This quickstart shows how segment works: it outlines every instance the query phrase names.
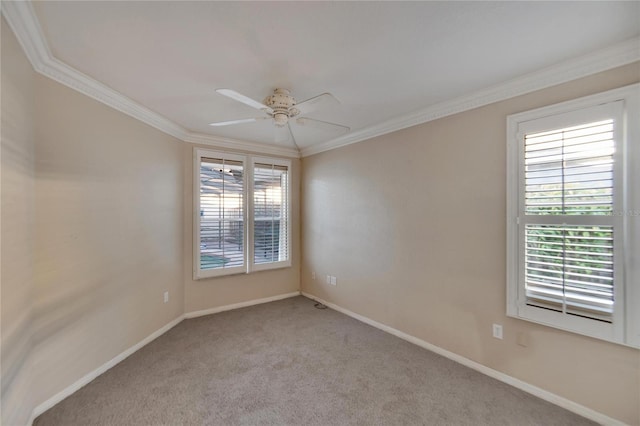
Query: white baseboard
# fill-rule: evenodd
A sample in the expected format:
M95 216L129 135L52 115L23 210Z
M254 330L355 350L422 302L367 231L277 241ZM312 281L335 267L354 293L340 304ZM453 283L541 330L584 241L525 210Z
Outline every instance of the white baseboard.
M584 406L523 381L464 357L437 346L361 315L305 292L300 292L303 296L321 303L335 310L367 324L428 350L438 354L507 384L517 388L539 398L563 408L603 425L612 426L623 426L624 423Z
M298 291L265 298L252 300L213 308L205 310L191 312L181 315L145 338L133 346L124 351L98 368L87 374L69 386L37 406L33 410L28 425L31 426L37 417L99 376L122 361L129 356L174 327L186 318L193 318L201 316L274 301L292 297L299 296L301 292Z
M188 319L217 313L236 309L256 305L298 296L302 293L298 291L264 298L251 300L228 305L221 306L203 310L189 312L184 314L184 318Z
M321 303L335 310L367 324L450 359L500 381L603 425L622 426L624 423L577 403L490 368L464 357L361 315L305 292L292 292L285 294L197 311L187 313L178 317L98 368L94 370L34 408L28 424L30 426L37 417L99 376L132 354L174 327L186 318L192 318L240 308L284 299L301 295Z
M101 366L87 374L69 386L45 401L34 408L30 419L27 425L31 426L33 422L37 417L99 376L122 361L126 358L174 327L184 319L184 315L181 315L154 332L133 346L127 349Z

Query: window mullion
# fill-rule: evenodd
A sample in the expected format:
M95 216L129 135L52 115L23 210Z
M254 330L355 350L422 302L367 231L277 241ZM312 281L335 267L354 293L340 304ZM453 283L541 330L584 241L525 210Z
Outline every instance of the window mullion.
M225 253L226 246L225 241L226 223L225 225L226 207L226 193L224 173L225 163L225 159L222 159L222 191L220 203L221 209L220 221L219 226L219 233L222 235L219 239L219 244L221 244L222 256L226 258Z
M248 274L254 270L254 240L255 220L254 185L254 178L255 164L253 158L249 158L247 165L247 170L245 174L245 192L244 196L245 204L245 213L244 217L245 229L245 256L247 264L246 269Z
M566 266L567 262L567 251L566 247L567 237L567 230L563 228L562 231L562 292L562 313L567 315L567 299L566 288L567 270Z

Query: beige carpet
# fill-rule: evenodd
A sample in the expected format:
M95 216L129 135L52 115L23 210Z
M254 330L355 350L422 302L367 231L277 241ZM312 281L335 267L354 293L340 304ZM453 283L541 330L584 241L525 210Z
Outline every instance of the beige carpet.
M298 297L184 321L36 419L35 425L225 425L229 424L252 425L404 425L408 424L451 425L576 425L594 424L589 421L442 357L329 309L319 311L309 299Z

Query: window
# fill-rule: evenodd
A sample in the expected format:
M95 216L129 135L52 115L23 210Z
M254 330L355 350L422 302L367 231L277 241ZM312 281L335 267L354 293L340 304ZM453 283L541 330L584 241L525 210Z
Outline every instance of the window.
M637 308L640 304L640 275L636 266L640 244L640 201L637 184L640 180L639 109L640 84L508 117L508 137L507 313L511 316L631 346L640 346L640 329Z
M289 218L288 207L289 175L287 166L255 162L253 167L253 260L256 268L260 265L280 262L289 260L289 232L288 228Z
M243 156L200 149L196 149L195 154L194 239L194 275L195 279L290 266L290 162L286 160Z

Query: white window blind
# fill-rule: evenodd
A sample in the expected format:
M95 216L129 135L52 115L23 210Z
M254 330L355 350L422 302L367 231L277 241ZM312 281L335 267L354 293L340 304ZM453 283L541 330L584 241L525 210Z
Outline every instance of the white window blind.
M215 269L240 268L244 267L244 167L242 161L210 158L202 158L200 168L200 269L204 270Z
M194 279L199 279L231 274L244 273L291 266L291 243L290 160L226 153L196 148L194 154Z
M254 263L260 264L284 261L289 258L288 211L288 195L289 191L288 184L288 167L279 165L255 163L253 177L254 223L253 221Z
M525 229L525 283L527 304L604 321L611 322L614 303L614 237L613 226L614 154L616 146L614 136L614 119L609 119L524 135L524 151L525 211L527 215L553 215L559 218L555 224L526 224ZM572 215L605 215L603 224L566 225L572 222Z
M507 119L507 315L617 343L640 347L640 290L640 264L635 261L640 255L640 166L640 83L587 97L511 115Z
M525 176L526 214L610 214L613 209L613 168L615 147L613 118L612 119L544 132L525 135Z

